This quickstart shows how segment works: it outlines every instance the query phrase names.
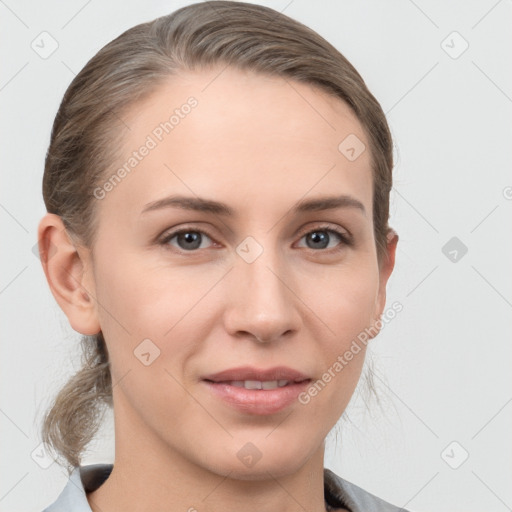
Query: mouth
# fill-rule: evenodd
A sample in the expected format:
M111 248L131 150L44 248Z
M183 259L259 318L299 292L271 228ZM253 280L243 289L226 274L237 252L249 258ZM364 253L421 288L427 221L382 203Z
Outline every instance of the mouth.
M247 367L242 367L223 371L203 378L202 381L212 395L223 403L238 411L246 414L263 415L275 414L291 406L296 400L299 394L305 389L312 379L300 372L286 367L279 367L263 370Z
M298 379L293 381L284 379L280 380L269 380L265 381L255 380L243 380L221 381L215 381L207 379L203 379L207 382L214 384L224 384L235 387L239 388L243 388L249 390L271 390L288 386L299 383L311 380L309 379Z

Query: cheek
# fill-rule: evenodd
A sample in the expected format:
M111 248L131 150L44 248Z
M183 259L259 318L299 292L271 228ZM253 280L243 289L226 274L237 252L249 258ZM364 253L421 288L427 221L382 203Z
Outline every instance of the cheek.
M363 330L371 325L374 320L374 315L379 284L378 271L374 265L369 264L358 267L346 267L334 273L325 281L323 289L315 292L318 315L329 326L332 337L342 346Z
M205 296L219 278L209 273L204 275L191 267L183 269L150 265L139 258L117 257L112 253L105 264L99 265L96 278L98 284L96 290L101 328L109 346L113 375L120 378L128 371L136 370L140 372L142 360L154 360L174 372L182 366L185 359L198 350L196 340L207 338L209 326L208 306L209 298Z
M326 293L317 295L317 305L318 316L328 327L323 331L327 334L321 338L321 349L323 374L319 378L307 391L303 401L311 408L311 415L327 415L334 421L346 407L359 381L369 339L368 330L374 321L375 301L378 288L378 272L369 264L366 269L358 270L352 269L340 274L338 279L331 279ZM325 408L326 402L332 406Z
M100 305L99 312L102 322L106 325L117 324L117 329L133 338L147 337L151 334L161 336L177 321L177 317L189 293L180 276L179 270L156 268L149 268L147 263L140 258L121 257L111 254L107 262L99 266L99 270L96 276L97 284L97 297Z

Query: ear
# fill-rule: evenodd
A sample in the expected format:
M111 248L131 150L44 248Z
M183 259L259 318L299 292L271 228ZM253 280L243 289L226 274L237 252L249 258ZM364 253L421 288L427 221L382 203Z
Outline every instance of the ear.
M380 318L384 310L386 302L386 288L388 280L394 268L396 249L399 238L398 234L390 227L387 236L387 246L386 251L379 266L379 289L377 295L375 307L375 316L373 320L373 332L369 339L374 338L380 331L382 324L378 328L376 324Z
M69 235L59 215L47 213L40 221L38 231L39 255L48 284L53 295L68 319L71 326L75 331L87 335L95 335L101 330L98 319L95 297L94 279L90 269L91 259L90 251L83 247L79 250Z

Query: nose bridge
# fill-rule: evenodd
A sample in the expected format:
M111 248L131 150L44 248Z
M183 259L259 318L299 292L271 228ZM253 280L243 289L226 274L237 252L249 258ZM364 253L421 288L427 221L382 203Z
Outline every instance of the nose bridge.
M272 235L265 236L261 235L259 242L255 237L248 236L236 248L236 256L234 268L231 278L232 305L230 330L248 332L261 341L270 341L280 336L289 330L297 329L298 314L296 310L290 283L291 273L287 268L282 254L272 240Z

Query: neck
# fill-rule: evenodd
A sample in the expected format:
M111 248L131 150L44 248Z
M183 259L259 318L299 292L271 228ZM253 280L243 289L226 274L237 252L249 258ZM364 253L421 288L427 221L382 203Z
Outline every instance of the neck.
M180 510L192 512L223 512L244 510L244 512L273 512L277 510L284 512L325 512L323 472L323 453L321 457L316 456L296 472L277 475L268 472L266 477L259 475L257 480L241 480L206 471L202 468L187 467L190 463L184 465L177 457L162 466L161 463L127 457L116 458L112 472L102 486L87 495L92 512L112 512L120 509L126 512L147 512L156 510L169 511Z
M323 469L323 459L324 443L298 470L290 472L285 468L267 470L252 473L251 480L234 477L232 472L226 473L212 471L183 458L180 454L165 448L152 446L148 439L140 443L125 443L116 437L116 456L110 476L98 489L87 494L89 504L93 512L112 512L120 510L124 512L182 511L195 512L226 512L243 510L247 512L305 512L325 512Z

